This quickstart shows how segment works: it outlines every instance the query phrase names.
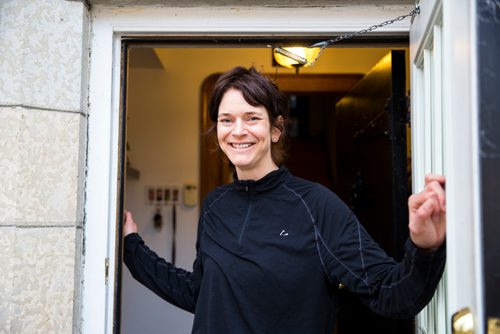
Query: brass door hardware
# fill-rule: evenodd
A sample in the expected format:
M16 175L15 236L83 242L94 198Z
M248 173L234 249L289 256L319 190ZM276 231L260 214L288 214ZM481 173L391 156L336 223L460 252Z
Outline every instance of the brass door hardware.
M469 308L465 308L456 312L452 317L452 334L474 334L474 318L472 313Z
M488 329L487 334L500 334L500 318L490 318L492 317L488 318Z

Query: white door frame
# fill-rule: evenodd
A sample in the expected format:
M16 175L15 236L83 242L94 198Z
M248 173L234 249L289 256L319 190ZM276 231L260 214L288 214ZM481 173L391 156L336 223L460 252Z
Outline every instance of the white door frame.
M476 334L482 334L484 321L483 316L481 266L481 234L479 177L477 75L475 6L472 0L457 1L453 0L420 0L421 14L416 17L410 31L410 63L412 75L412 118L413 170L414 192L423 189L423 176L429 172L445 173L447 180L447 279L446 298L433 304L446 303L448 313L444 315L445 319L435 310L423 314L423 327L429 327L428 333L434 333L434 328L438 328L438 334L449 332L452 314L464 308L470 308L475 318L476 326Z
M85 224L85 247L82 307L82 333L112 333L114 290L117 205L117 194L120 98L121 37L126 36L174 36L241 35L251 36L279 34L283 36L330 35L357 31L410 12L412 6L365 6L310 8L298 8L214 7L210 8L126 7L94 6L91 13L92 31L89 90L88 153L88 171L86 183ZM409 20L397 22L376 31L385 34L406 34L409 30ZM109 259L109 281L105 281L105 259Z
M443 0L443 56L445 60L443 69L444 77L444 120L445 140L448 148L444 155L448 165L447 171L447 209L448 235L447 239L448 259L448 277L453 279L448 281L449 310L448 321L451 321L451 315L463 308L470 308L475 318L475 334L483 334L484 328L483 293L481 235L481 221L479 159L479 133L478 118L479 112L477 67L476 12L475 1L471 0L456 1L452 0Z

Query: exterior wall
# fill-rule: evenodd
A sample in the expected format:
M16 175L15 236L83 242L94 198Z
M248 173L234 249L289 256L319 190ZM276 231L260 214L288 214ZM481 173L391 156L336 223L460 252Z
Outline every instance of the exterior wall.
M85 87L87 67L87 10L83 3L60 0L2 0L0 5L0 139L0 245L2 254L0 264L0 333L64 333L79 332L79 315L81 256L82 251L83 191L86 137L86 104Z

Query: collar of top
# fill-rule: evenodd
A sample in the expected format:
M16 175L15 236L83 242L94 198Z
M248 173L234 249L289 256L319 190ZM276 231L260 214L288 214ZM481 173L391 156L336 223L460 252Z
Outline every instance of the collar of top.
M284 166L282 166L277 169L267 174L259 180L238 180L236 173L235 172L234 179L234 185L237 190L257 192L265 191L276 187L282 183L282 181L289 173L288 169Z

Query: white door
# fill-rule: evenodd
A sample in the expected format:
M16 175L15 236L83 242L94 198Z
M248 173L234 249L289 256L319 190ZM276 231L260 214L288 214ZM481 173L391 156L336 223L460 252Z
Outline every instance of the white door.
M480 250L480 231L477 147L477 115L475 65L475 16L473 3L468 0L461 1L445 0L421 0L420 5L420 14L415 17L410 30L410 46L412 109L412 145L414 192L423 189L424 175L428 173L443 173L447 179L447 265L446 272L433 300L417 319L417 333L451 333L452 315L466 308L470 310L470 319L477 324L483 324L482 313L482 285ZM474 333L484 333L482 326L474 325Z

